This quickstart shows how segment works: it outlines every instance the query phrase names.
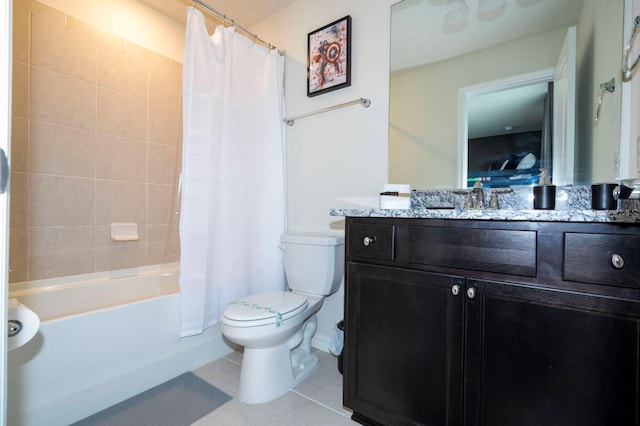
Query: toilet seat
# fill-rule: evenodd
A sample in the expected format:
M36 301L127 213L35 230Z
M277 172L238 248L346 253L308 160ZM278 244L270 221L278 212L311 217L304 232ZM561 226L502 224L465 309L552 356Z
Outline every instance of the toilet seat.
M275 324L278 328L285 321L297 315L308 307L308 303L307 298L299 294L286 291L274 291L250 295L232 303L223 312L222 322L227 325L237 327L252 327Z

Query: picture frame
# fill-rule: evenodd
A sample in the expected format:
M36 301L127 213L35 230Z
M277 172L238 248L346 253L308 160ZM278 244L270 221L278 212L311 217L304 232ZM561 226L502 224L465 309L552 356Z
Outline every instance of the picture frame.
M311 97L351 86L351 16L346 16L308 33L307 76L307 96Z

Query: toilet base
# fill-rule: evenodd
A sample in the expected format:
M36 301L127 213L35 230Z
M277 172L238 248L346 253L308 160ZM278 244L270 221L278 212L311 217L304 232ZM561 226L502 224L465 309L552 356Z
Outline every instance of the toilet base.
M302 381L318 367L318 356L310 352L310 339L309 335L313 335L317 326L317 319L313 315L289 341L275 347L267 348L251 348L245 347L244 352L240 378L239 398L245 403L256 404L268 402L282 396Z

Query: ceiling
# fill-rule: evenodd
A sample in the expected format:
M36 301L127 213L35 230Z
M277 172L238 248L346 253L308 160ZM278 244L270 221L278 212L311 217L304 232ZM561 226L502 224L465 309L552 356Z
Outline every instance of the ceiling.
M474 96L469 99L468 108L468 135L469 139L506 134L527 132L541 129L544 115L544 101L548 88L548 84L544 82Z
M455 25L445 25L445 19L448 9L448 0L405 0L392 6L391 39L391 71L447 59L470 52L574 24L578 21L583 0L505 0L503 6L489 12L481 12L478 6L480 0L464 0L469 8L466 20Z
M297 0L201 0L208 6L232 19L242 26L248 28L264 20ZM179 22L186 22L186 15L185 8L192 5L194 2L187 0L139 0L146 4Z

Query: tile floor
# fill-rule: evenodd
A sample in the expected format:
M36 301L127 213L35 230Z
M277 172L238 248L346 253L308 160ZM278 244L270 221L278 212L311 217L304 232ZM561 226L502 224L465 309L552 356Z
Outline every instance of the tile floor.
M296 387L280 398L264 404L247 404L240 401L237 397L242 356L241 352L234 352L225 357L203 366L193 371L197 375L235 398L193 424L199 426L219 425L232 426L274 425L283 426L293 425L316 426L331 426L358 425L350 419L351 412L342 405L342 377L337 369L336 357L322 351L316 351L319 358L319 368Z

